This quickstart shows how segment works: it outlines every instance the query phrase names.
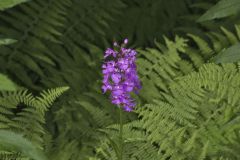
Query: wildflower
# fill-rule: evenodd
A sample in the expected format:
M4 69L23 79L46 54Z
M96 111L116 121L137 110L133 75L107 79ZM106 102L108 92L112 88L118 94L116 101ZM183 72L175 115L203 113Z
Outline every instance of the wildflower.
M128 39L125 39L122 45L118 45L115 41L113 46L117 47L117 50L116 50L109 48L105 51L105 53L104 57L105 61L103 65L102 66L102 72L104 76L103 79L103 83L102 87L103 93L110 91L111 93L110 97L112 103L117 105L123 108L124 110L129 112L133 110L133 109L136 104L132 98L131 99L130 93L134 91L135 93L139 93L138 92L141 88L140 82L137 73L137 68L135 63L136 59L136 54L138 53L134 50L125 48L125 44L126 46L128 42Z

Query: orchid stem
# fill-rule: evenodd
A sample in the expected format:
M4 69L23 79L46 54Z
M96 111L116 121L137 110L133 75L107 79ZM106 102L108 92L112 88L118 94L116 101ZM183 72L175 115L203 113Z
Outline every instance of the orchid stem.
M123 108L119 107L119 114L120 112L119 117L119 121L120 125L119 132L119 144L120 142L119 149L120 155L119 156L119 160L122 160L123 158L123 120L122 113L122 109Z

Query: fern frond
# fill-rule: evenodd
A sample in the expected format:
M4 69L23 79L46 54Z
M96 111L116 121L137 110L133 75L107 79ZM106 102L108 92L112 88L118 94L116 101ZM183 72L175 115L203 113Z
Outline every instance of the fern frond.
M43 150L43 135L46 134L44 126L45 120L45 113L48 108L52 105L53 101L68 89L68 87L62 87L42 92L40 97L35 97L30 93L26 90L23 90L11 92L1 92L0 103L0 128L10 130L16 133L22 134L26 139L30 141L39 149ZM13 154L2 153L1 156L5 156L4 160L10 158L14 156L14 152ZM46 107L43 109L38 107ZM16 157L21 158L20 155Z
M165 37L166 46L161 45L157 44L161 51L155 49L139 50L140 55L138 61L138 71L140 75L142 83L144 87L141 92L140 96L142 96L142 98L147 100L157 98L161 98L162 96L158 94L160 90L161 91L166 93L170 92L168 88L170 83L172 83L174 78L185 74L193 70L192 65L188 63L180 57L180 52L185 51L186 44L186 40L177 36L175 37L176 42L173 42L166 38Z
M233 157L237 158L238 154L234 152L238 147L239 145L237 141L238 134L235 132L238 128L231 130L223 128L224 125L229 123L234 118L238 117L237 113L239 109L238 105L239 101L237 100L240 95L237 91L240 86L239 82L240 76L234 64L227 64L220 66L213 64L202 65L199 71L180 78L170 85L170 91L173 95L166 94L163 100L155 100L155 104L144 105L146 106L138 111L141 118L140 123L147 132L147 136L151 143L157 143L159 146L159 151L164 153L163 158L172 157L170 158L182 157L182 159L191 159L197 155L199 155L199 159L203 159L209 155L216 154L220 157L220 155L225 156L225 154L221 154L221 150L222 146L226 147L230 144L236 145L234 149L228 148L234 150L226 156L230 158Z
M45 112L52 104L56 99L57 98L69 89L69 87L61 87L53 89L52 89L45 91L41 92L40 97L36 97L37 101L36 100L34 106L36 106L40 111Z

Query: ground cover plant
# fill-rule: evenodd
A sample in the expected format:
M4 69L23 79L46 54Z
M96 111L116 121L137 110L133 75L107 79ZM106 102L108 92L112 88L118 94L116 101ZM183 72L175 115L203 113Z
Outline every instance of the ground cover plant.
M240 0L234 0L57 0L0 0L0 160L159 160L240 160L240 155L240 43Z

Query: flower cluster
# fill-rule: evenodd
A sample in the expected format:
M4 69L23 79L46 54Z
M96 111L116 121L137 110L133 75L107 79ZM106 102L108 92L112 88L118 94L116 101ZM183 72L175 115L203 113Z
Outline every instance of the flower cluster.
M123 44L120 47L115 41L114 45L115 49L108 48L105 52L104 58L106 62L102 65L104 77L103 80L103 84L102 89L104 93L108 90L111 91L111 99L112 103L117 105L121 107L126 111L132 111L135 104L134 100L131 98L130 93L133 91L138 92L138 91L141 87L137 74L135 60L136 62L136 56L137 52L134 50L125 48L125 45L129 42L127 41L129 40L125 39Z

